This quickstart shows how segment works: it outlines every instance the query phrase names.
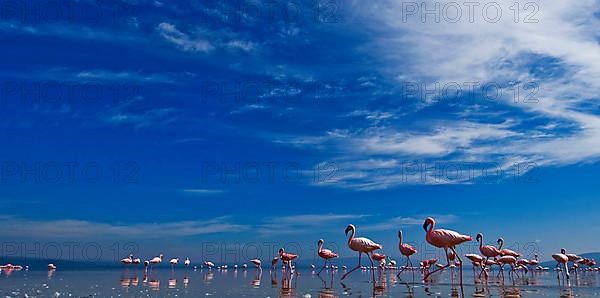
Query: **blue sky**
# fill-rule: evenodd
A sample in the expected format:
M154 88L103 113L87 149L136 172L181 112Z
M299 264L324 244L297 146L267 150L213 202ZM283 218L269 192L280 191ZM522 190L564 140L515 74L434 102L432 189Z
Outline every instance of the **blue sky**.
M239 259L255 257L243 247L261 246L260 256L270 258L270 246L288 245L312 259L319 237L349 257L343 230L348 223L355 223L359 233L384 244L385 252L396 256L396 230L402 225L408 242L423 244L422 220L427 216L437 217L440 225L473 235L483 231L487 243L502 235L513 247L531 253L530 242L544 255L564 247L574 251L596 251L599 242L589 236L600 229L591 219L599 208L596 177L600 152L600 117L598 107L600 84L599 6L598 2L558 3L539 2L533 8L520 3L520 14L516 17L509 2L499 1L503 17L493 22L476 13L471 22L466 14L456 22L408 13L401 2L308 1L267 3L259 1L89 1L79 1L55 15L51 2L32 1L25 6L3 7L0 28L2 47L0 122L5 136L0 151L2 170L0 200L3 242L22 245L57 243L101 243L104 258L125 254L124 243L137 243L136 253L149 257L159 252L203 258L206 245L232 245ZM4 245L2 254L16 254Z

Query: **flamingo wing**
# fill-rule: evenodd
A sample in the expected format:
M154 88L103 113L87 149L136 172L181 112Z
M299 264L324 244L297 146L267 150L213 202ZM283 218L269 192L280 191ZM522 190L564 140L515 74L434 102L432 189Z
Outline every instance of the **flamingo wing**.
M427 240L433 245L440 248L448 247L452 247L468 241L472 241L472 237L467 235L463 235L457 232L450 230L440 229L431 231L427 236Z
M321 249L321 251L319 253L320 256L326 259L337 258L338 256L337 254L332 251L328 249Z
M354 238L349 244L350 248L355 251L359 251L364 253L371 252L378 249L383 249L382 245L378 244L371 240L367 238L363 237L357 237L359 238Z

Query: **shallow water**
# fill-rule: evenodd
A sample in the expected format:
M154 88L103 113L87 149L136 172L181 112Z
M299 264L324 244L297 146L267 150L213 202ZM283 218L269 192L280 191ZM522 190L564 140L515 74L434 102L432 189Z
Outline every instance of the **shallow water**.
M372 275L369 271L356 271L341 283L340 278L343 271L324 271L319 277L308 270L299 270L299 275L293 277L278 269L272 273L267 269L260 271L254 269L221 271L217 270L172 269L163 267L154 269L145 274L143 269L125 269L82 271L17 271L0 273L0 296L6 297L142 297L184 296L189 297L205 296L226 297L338 297L342 296L383 297L418 297L429 296L458 297L462 296L458 271L447 270L433 275L431 282L423 283L419 272L404 272L399 280L393 272L376 273L376 284L373 288ZM506 274L504 281L493 274L486 283L476 282L472 269L464 269L464 297L555 297L596 296L600 295L598 272L579 272L577 276L573 275L570 282L566 284L558 280L556 272L536 272L512 278Z

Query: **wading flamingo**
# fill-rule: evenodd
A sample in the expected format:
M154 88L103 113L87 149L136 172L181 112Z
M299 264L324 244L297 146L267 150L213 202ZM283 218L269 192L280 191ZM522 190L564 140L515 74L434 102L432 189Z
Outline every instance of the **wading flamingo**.
M205 267L207 267L210 271L214 266L215 268L215 264L213 262L209 261L204 261L204 263L203 263Z
M387 257L386 255L378 253L372 253L372 256L371 256L374 261L378 261L379 263L379 268L381 268L385 266L385 260Z
M369 254L378 249L382 249L382 245L378 244L371 240L367 238L363 237L359 237L355 238L356 229L354 225L349 224L345 230L346 237L350 231L351 234L348 240L348 246L350 249L359 253L358 265L354 268L346 273L342 276L341 280L343 280L351 273L361 267L361 257L364 252L369 259L371 263L372 267L374 267L374 263ZM373 281L375 281L375 275L373 270Z
M290 274L294 273L293 272L292 266L291 262L297 258L299 256L298 255L290 253L286 253L284 250L284 248L280 248L279 251L279 257L282 261L284 265L287 263L288 267L290 270Z
M186 257L185 261L184 259L184 265L186 268L189 267L190 263L191 265L191 259L190 261L189 257Z
M57 268L57 266L55 264L51 263L47 265L48 269L51 270L56 270Z
M174 267L175 266L179 263L179 258L174 258L169 261L171 262L169 262L172 268L173 271Z
M423 227L426 232L426 241L430 244L436 247L444 249L448 264L443 267L426 274L423 279L425 281L432 274L440 270L450 266L450 262L447 257L448 257L448 249L454 252L460 263L460 282L462 286L462 267L463 262L458 255L455 250L456 246L461 244L472 240L472 237L467 235L462 235L457 232L449 230L439 229L434 230L435 226L435 220L429 216L424 222Z
M525 269L525 273L527 273L527 268L523 265L521 265L517 264L517 260L516 257L509 255L505 255L507 256L501 256L500 258L496 259L496 262L500 265L500 269L498 275L499 277L501 274L504 279L503 270L503 266L507 264L510 265L509 277L510 276L514 273L518 275L518 274L515 270L516 267L524 268Z
M149 261L151 268L156 264L160 264L162 262L163 258L163 254L159 254L159 256L153 258Z
M254 264L257 269L260 269L258 268L262 269L261 266L262 263L261 262L259 259L253 259L249 261L253 264Z
M569 279L569 274L568 265L567 265L569 260L568 256L566 254L566 250L563 248L560 253L556 254L553 254L552 256L557 262L557 264L555 268L559 268L559 267L562 263L564 266L567 279ZM558 270L557 272L557 277L558 275Z
M136 265L140 264L141 263L141 259L139 258L134 258L132 261L133 264Z
M410 259L410 256L416 253L417 251L414 247L408 244L404 243L403 242L403 236L401 228L398 232L399 244L399 249L401 253L401 254L405 256L407 260L406 264L407 265L398 272L397 277L399 277L402 272L408 268L410 263L410 267L414 267Z
M484 265L482 270L479 275L480 278L481 274L485 272L485 276L487 279L488 275L488 274L485 268L487 265L485 262L490 258L495 258L499 256L500 254L500 250L494 246L488 245L483 245L483 235L482 233L478 233L475 240L479 242L479 249L482 254L486 259L485 260L482 264Z
M329 260L338 257L338 255L332 251L328 249L324 249L323 247L324 241L323 239L319 239L318 244L318 253L319 257L323 258L325 262L324 261L324 265L321 269L317 274L318 276L322 271L324 269L325 269Z
M274 257L271 261L271 270L273 270L279 259L279 257L278 256Z
M133 254L130 254L129 256L120 260L120 262L124 265L129 265L133 263Z
M512 250L508 249L502 249L504 242L503 238L499 238L497 241L497 242L499 245L500 255L503 256L512 256L516 258L520 257L520 254Z
M483 266L484 258L481 256L477 254L465 254L464 256L472 262L473 271L475 272L475 267L476 269L478 267L483 268Z

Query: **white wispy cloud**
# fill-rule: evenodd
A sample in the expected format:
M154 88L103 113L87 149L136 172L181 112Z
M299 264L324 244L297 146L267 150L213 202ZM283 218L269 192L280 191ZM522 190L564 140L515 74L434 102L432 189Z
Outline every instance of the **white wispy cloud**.
M199 36L190 36L176 28L176 26L170 23L163 22L157 25L156 30L161 37L175 45L184 51L191 52L200 52L205 53L209 52L214 49L214 46L207 40Z
M181 237L219 233L236 233L249 229L246 225L232 223L228 217L220 217L204 220L195 220L172 222L157 223L115 224L73 219L39 220L27 219L9 216L1 216L0 223L5 226L9 226L14 228L3 230L0 234L4 237L11 237L15 238L26 237L41 239L104 239L114 237L121 239L154 239L166 237Z

